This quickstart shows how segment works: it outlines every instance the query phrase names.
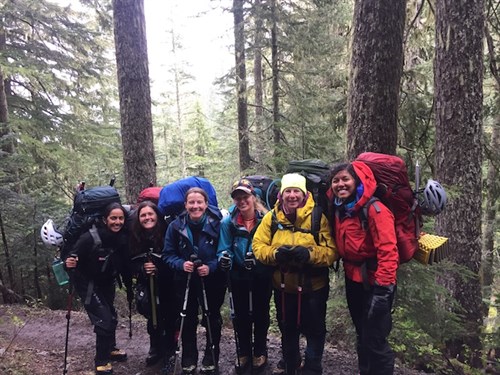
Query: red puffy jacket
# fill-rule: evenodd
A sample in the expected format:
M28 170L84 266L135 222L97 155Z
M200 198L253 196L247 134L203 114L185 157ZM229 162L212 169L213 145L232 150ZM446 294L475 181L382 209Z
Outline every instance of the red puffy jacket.
M379 210L375 209L375 204L369 205L367 218L368 228L363 228L360 212L373 195L376 188L376 181L370 168L362 162L355 161L351 164L364 186L363 194L355 205L351 214L340 219L339 215L335 215L335 240L339 254L343 261L346 277L356 282L363 282L361 266L366 260L368 265L368 282L373 285L375 281L380 285L395 284L399 260L395 230L394 217L391 211L379 201L375 202Z

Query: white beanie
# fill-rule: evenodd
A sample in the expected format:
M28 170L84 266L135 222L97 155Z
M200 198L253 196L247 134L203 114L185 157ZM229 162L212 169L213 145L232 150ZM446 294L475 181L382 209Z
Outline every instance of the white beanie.
M297 188L301 190L304 194L307 194L306 181L305 177L297 173L292 173L288 174L284 174L281 180L281 186L280 191L281 195L285 189L290 188Z

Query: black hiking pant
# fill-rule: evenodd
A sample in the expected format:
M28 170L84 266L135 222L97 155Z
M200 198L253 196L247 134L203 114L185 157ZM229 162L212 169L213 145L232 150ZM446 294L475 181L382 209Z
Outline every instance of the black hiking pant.
M270 323L270 317L269 313L272 290L271 276L265 276L263 277L256 277L249 279L232 279L232 288L235 312L235 327L239 341L239 356L250 356L252 353L252 340L253 342L253 356L267 355L267 336ZM252 292L252 311L250 316L250 289Z
M365 290L363 283L358 283L346 278L345 282L347 303L352 320L355 326L357 337L357 345L358 363L360 375L392 375L394 371L394 361L395 357L387 339L392 328L392 324L391 307L386 312L380 313L373 317L368 318L368 313L372 298L373 290Z
M181 338L182 342L182 366L196 365L198 361L197 336L197 328L199 321L198 314L200 310L204 312L204 306L201 282L202 281L195 271L191 278L185 319ZM203 313L202 324L206 328L206 343L205 356L211 356L210 345L210 338L215 349L215 359L218 363L220 337L221 339L222 318L220 312L221 307L224 301L226 285L225 280L225 275L221 272L217 271L203 278L206 293L208 308L208 313L212 338L209 337L208 324ZM186 280L175 280L175 286L179 311L182 311L186 285Z
M318 290L302 294L300 306L299 301L298 294L284 293L280 290L275 289L274 294L278 324L282 335L281 339L283 355L287 375L295 375L297 369L300 364L300 352L299 343L300 333L305 336L307 342L305 356L304 372L308 374L322 374L322 359L324 348L326 333L326 306L329 293L329 285ZM300 321L297 317L300 312Z
M82 278L75 277L74 282L74 287L82 301L92 324L96 335L96 349L95 362L96 366L103 365L110 361L110 353L116 346L117 313L114 307L115 289L115 284L114 280L109 283L101 284L96 284L93 282L86 281Z
M178 307L176 301L176 296L173 281L172 271L168 269L161 269L156 276L154 282L157 296L156 313L156 328L153 321L152 313L147 315L147 331L150 337L151 347L157 350L160 355L167 358L174 354L176 349L176 321L179 315ZM139 281L147 285L146 291L151 295L149 278L143 278Z

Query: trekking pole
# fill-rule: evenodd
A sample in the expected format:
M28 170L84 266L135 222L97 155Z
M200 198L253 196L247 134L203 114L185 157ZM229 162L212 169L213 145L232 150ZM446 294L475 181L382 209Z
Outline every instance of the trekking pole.
M67 310L66 317L67 321L66 328L65 347L64 358L63 371L63 375L67 374L67 361L68 349L69 333L70 319L72 307L73 295L74 291L73 284L71 281L69 282L68 293Z
M418 203L418 197L420 186L420 166L418 160L416 161L415 170L415 189L417 197L417 205ZM415 218L416 226L416 236L417 240L419 239L420 235L420 224L418 215L416 215L416 220Z
M231 281L230 272L228 268L225 272L226 272L227 285L229 297L230 317L232 322L234 334L235 343L236 347L237 365L238 369L242 368L241 367L240 358L240 350L239 339L236 327L236 315L235 311L234 300L232 290L232 285ZM221 256L229 256L225 250Z
M153 327L156 331L158 323L157 314L157 308L156 310L157 303L155 276L152 272L149 276L150 298L151 303L152 321ZM148 261L152 262L152 260L150 256L147 257ZM150 255L153 251L153 249L150 249Z
M300 328L301 320L301 310L302 296L304 277L304 273L301 271L299 275L297 289L297 328Z
M192 275L191 271L187 276L187 280L186 284L182 309L180 313L181 320L180 322L180 326L177 339L177 345L175 353L174 366L174 370L173 374L176 374L179 368L179 357L181 350L182 335L184 324L185 319L187 314L187 307L190 288L190 283Z
M131 340L132 336L132 299L129 299L128 303L129 307L129 337Z
M205 285L204 278L200 276L200 280L202 291L202 303L203 313L207 325L207 329L209 344L211 351L212 359L214 364L216 368L216 374L218 367L218 363L216 362L215 347L213 340L213 338L210 321L210 316L208 304L207 295ZM202 265L202 261L194 253L191 257L195 266L195 269Z

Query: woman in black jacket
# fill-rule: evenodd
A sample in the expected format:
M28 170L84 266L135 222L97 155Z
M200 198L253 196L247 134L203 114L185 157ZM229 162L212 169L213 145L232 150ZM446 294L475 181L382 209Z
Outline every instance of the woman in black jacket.
M111 361L123 361L127 360L127 354L116 347L116 339L117 315L114 304L116 282L122 279L127 288L127 296L130 297L131 287L131 276L129 270L128 238L124 230L126 211L119 203L112 203L105 208L102 222L81 235L66 259L65 263L76 291L84 303L84 307L94 327L96 338L95 370L98 375L109 374L113 372Z
M165 359L165 372L169 371L172 366L176 347L175 332L178 311L176 307L173 283L173 272L161 259L165 233L167 225L157 206L153 202L143 201L134 212L130 238L132 264L137 282L136 286L137 308L139 312L147 318L147 331L150 337L150 347L146 362L148 366L155 364L161 359ZM151 300L155 301L154 310L151 304Z

